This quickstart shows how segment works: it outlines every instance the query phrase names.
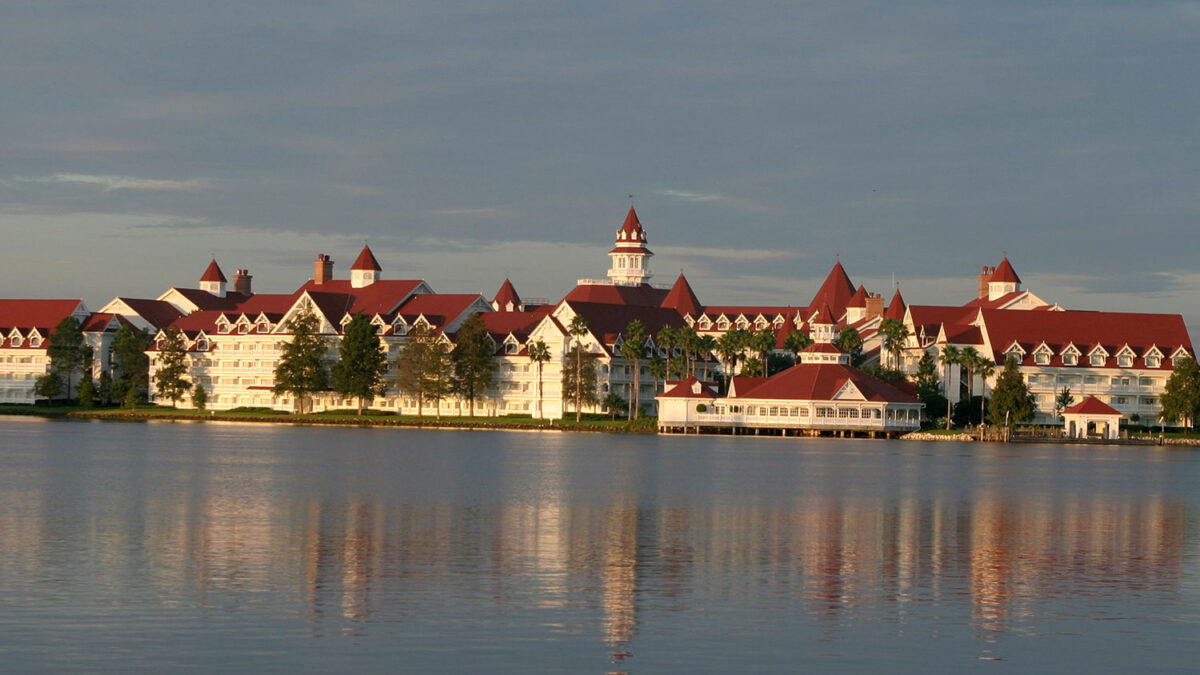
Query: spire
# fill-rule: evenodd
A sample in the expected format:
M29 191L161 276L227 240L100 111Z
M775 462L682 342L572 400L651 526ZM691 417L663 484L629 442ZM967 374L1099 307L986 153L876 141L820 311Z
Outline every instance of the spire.
M993 269L988 280L988 300L996 300L1008 294L1019 291L1021 281L1006 256L997 268Z
M199 285L201 290L209 293L218 297L225 297L227 280L220 268L215 259L213 259L200 279Z
M864 286L861 284L847 303L847 308L861 308L865 310L868 294Z
M522 311L523 305L520 298L510 280L506 278L494 298L491 304L496 311L501 312Z
M883 317L903 322L906 311L906 305L903 299L899 288L897 288L890 302Z
M615 247L609 252L611 264L608 276L615 285L639 285L651 278L648 262L653 253L645 246L647 239L643 227L632 205L622 226L616 233Z
M383 270L367 244L364 247L352 265L350 270L369 270L377 272Z
M618 231L616 240L618 244L624 241L635 241L645 243L646 239L644 230L638 218L635 208L632 205L622 226Z
M227 280L215 259L213 259L208 266L200 279L201 282L227 282Z
M824 304L809 321L810 329L810 335L815 342L825 344L832 343L836 335L836 321L828 304Z
M368 246L365 245L351 267L351 288L363 288L371 285L380 278L381 267Z
M682 272L662 303L661 307L674 309L683 316L690 315L696 318L701 312L702 306Z
M1021 280L1010 263L1007 257L1004 257L1000 265L996 267L989 280L992 284L1000 282L1021 284Z
M808 306L810 311L825 304L837 314L830 318L836 319L844 313L850 299L855 293L855 289L839 260L831 270Z

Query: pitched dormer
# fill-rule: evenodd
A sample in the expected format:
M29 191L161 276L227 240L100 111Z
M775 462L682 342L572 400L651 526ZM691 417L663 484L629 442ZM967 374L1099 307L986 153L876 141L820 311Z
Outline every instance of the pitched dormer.
M1073 343L1068 343L1061 353L1063 364L1067 366L1074 366L1078 364L1078 360L1082 353Z
M1154 344L1150 347L1143 356L1145 364L1147 368L1160 368L1162 364L1163 354Z
M1117 365L1122 368L1129 368L1133 367L1137 354L1127 343L1117 353Z
M1054 353L1052 349L1043 341L1034 351L1034 361L1036 365L1048 365L1053 357Z
M1089 363L1091 366L1102 367L1106 364L1109 353L1101 344L1096 344L1088 353Z

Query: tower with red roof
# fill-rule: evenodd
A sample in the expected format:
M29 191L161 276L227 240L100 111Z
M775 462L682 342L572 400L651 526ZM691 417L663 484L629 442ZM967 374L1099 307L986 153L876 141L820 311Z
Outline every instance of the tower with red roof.
M365 245L351 267L351 288L363 288L372 284L381 279L381 267L368 246Z
M616 233L615 247L610 251L611 266L607 276L617 285L640 285L652 277L649 267L649 258L654 254L646 247L647 239L644 229L638 218L635 209L631 206L622 227Z
M213 259L201 277L199 283L200 289L218 297L225 297L227 280L220 268L215 259Z

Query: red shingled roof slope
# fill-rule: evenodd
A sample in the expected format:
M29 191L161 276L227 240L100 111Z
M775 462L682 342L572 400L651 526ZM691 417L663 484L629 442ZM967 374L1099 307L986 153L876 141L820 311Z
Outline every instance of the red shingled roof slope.
M1068 344L1073 344L1086 355L1096 344L1102 345L1111 357L1115 357L1120 349L1127 344L1138 355L1133 367L1145 367L1142 357L1151 346L1156 346L1167 357L1181 345L1192 353L1192 346L1183 317L1177 314L1154 314L1070 311L1056 312L1037 312L982 309L981 314L997 363L1003 363L1007 349L1016 341L1025 350L1027 362L1033 364L1033 351L1044 341L1056 354L1050 365L1061 365L1059 354ZM1079 365L1088 365L1087 358L1079 358ZM1165 359L1162 367L1170 369L1170 362ZM1116 358L1110 358L1108 365L1115 366Z
M915 403L919 400L911 394L849 366L838 364L801 364L788 369L769 378L761 384L746 391L738 391L738 398L761 398L766 399L827 401L832 400L848 380L852 382L869 402L885 402Z
M382 269L369 247L364 244L364 247L350 268L352 270L366 270L381 271Z
M200 279L203 282L226 282L227 280L220 268L215 259L213 259L208 266Z
M834 266L809 304L810 311L814 308L827 304L836 313L833 317L834 321L843 315L850 299L855 293L855 289L839 260Z
M675 309L681 315L690 315L697 318L702 310L702 305L690 286L683 273L681 273L662 303L663 307Z
M1089 396L1081 402L1063 411L1063 414L1113 415L1124 415L1121 412L1102 402L1094 396Z

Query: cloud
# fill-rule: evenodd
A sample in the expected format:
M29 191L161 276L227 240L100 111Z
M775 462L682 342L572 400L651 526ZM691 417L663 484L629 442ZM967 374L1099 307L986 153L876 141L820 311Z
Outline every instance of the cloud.
M494 207L483 207L481 208L461 208L439 209L432 211L436 215L467 216L481 216L498 215L501 209Z
M80 174L74 173L56 173L49 177L27 178L17 179L24 182L47 183L70 183L96 185L107 191L118 190L184 192L194 192L209 189L214 186L210 181L201 179L182 180L150 179L125 176Z
M726 198L719 194L670 189L656 191L656 194L670 198L691 202L706 202L719 201Z

